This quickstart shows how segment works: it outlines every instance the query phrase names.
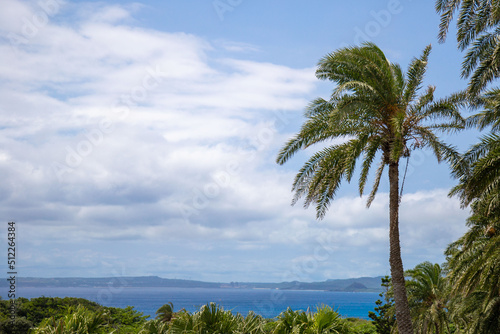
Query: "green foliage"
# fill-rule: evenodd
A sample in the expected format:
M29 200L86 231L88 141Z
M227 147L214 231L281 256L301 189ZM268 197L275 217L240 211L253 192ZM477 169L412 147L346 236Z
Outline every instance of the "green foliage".
M275 328L273 333L276 334L301 333L304 333L310 324L309 323L309 319L305 311L295 311L288 307L287 310L282 312L276 319L277 324Z
M198 311L192 314L184 310L177 313L170 323L169 333L211 333L220 334L237 332L239 323L243 321L242 315L233 315L230 311L226 311L221 307L214 303L210 303L201 307Z
M139 323L144 323L149 316L144 316L143 313L136 310L131 306L127 306L126 308L122 308L106 307L105 309L109 314L111 324L131 325L135 325Z
M451 323L449 307L449 287L443 271L439 265L428 262L424 262L411 269L406 271L405 275L407 276L406 285L414 330L416 334L449 333L455 333L455 326ZM376 301L376 305L375 312L368 312L377 333L382 334L389 334L394 333L396 321L391 281L387 275L382 281L382 285L386 290L379 295L384 299Z
M459 179L459 184L450 191L450 195L458 195L464 207L471 204L477 200L488 204L488 212L500 211L500 173L497 173L500 169L500 89L494 89L472 100L473 106L482 110L467 119L467 125L476 127L480 130L487 128L491 128L491 133L480 138L480 142L474 145L458 160L453 165L453 173L455 177Z
M102 307L97 303L81 298L73 298L69 297L63 298L53 297L38 297L30 300L23 298L17 298L17 315L21 317L25 317L35 325L39 324L44 319L52 317L60 317L65 313L68 308L81 305L92 310L97 310Z
M346 334L350 333L350 328L348 322L344 319L342 319L338 313L329 306L324 305L320 307L317 307L316 312L295 311L289 308L278 316L276 321L276 325L272 333L275 334L301 333L308 334L325 334L329 333L336 334Z
M378 295L383 298L383 301L379 299L374 303L378 306L374 308L375 312L370 311L368 316L372 321L376 333L381 334L391 334L393 329L395 325L396 318L395 317L394 300L393 295L391 289L391 281L388 275L381 279L381 286L384 287L384 291Z
M472 203L472 213L467 222L469 229L462 237L450 245L446 252L448 259L448 277L450 281L452 297L451 311L454 322L461 328L466 329L471 333L491 334L497 333L500 326L500 212L497 206L493 211L488 197Z
M477 94L490 82L497 78L500 73L500 42L498 38L500 31L500 3L496 0L477 0L473 1L467 0L436 0L436 11L441 14L441 20L439 36L440 41L444 41L446 37L450 24L454 16L458 12L457 28L457 38L459 49L462 50L468 49L462 67L462 77L471 77L469 84L469 92L473 95Z
M156 312L157 317L156 318L161 320L163 322L169 322L174 314L173 310L174 308L173 304L170 302L160 307Z
M344 319L334 310L328 306L317 307L313 312L295 311L288 309L274 319L265 319L251 311L245 316L227 311L215 303L211 303L203 306L197 311L192 313L183 309L173 313L170 321L163 321L161 317L147 321L147 317L136 311L130 306L123 309L102 306L87 300L75 298L51 298L43 297L39 300L35 298L31 300L22 299L23 310L31 315L35 314L39 316L40 312L34 305L42 307L50 305L49 310L44 310L50 314L56 310L62 310L54 315L46 318L34 325L24 317L17 317L13 327L9 323L6 314L1 312L0 333L11 334L74 334L93 333L102 334L106 333L121 334L174 334L178 333L191 334L215 334L219 333L250 334L299 333L310 334L376 334L375 326L368 321L359 319ZM0 300L0 310L6 311L9 301ZM158 314L166 309L160 306ZM173 305L168 302L169 307L173 309ZM71 305L66 307L60 305Z
M16 333L21 334L28 333L29 328L33 328L41 326L47 331L56 329L64 331L68 325L72 325L71 321L82 322L100 314L105 315L105 333L113 332L114 334L136 333L145 322L147 317L141 313L136 311L130 306L123 309L119 308L105 307L86 299L69 297L63 298L40 297L31 299L21 298L16 299L16 312L14 325L17 329ZM6 300L0 300L0 333L10 333L14 330L10 320L10 301ZM75 320L69 320L70 312L72 312Z
M0 321L0 333L9 334L17 334L28 333L28 332L33 326L32 322L28 321L26 318L22 317L16 317L13 322L11 319L7 319L5 318Z
M249 333L256 334L261 334L268 333L267 329L269 328L268 323L265 319L251 311L245 316L247 317L238 316L239 320L237 329L236 329L235 333L240 334L245 334Z
M236 329L237 325L237 318L229 311L224 311L223 308L215 303L211 303L201 307L200 310L193 315L193 318L195 325L194 327L196 331L210 333L219 334L232 333Z
M367 320L355 318L347 318L346 321L349 328L349 333L356 334L376 334L378 333L376 328L374 324L371 322Z
M72 307L68 309L67 314L58 320L53 317L43 320L41 324L31 332L34 334L104 334L108 332L107 324L109 320L109 315L103 311L93 312L80 305L75 308Z
M169 324L165 322L164 322L160 319L154 319L149 321L144 324L139 332L139 334L160 334L167 333L169 328Z
M433 264L429 262L424 262L419 264L413 269L407 271L406 274L409 279L407 281L407 288L414 326L416 333L426 334L450 332L449 325L449 312L447 308L449 295L448 290L448 285L441 267L437 264Z
M443 41L455 13L458 12L457 30L457 40L461 50L468 48L462 67L462 75L470 78L468 90L471 105L482 110L467 119L468 126L475 126L480 130L490 127L491 133L480 138L480 142L471 147L453 166L453 173L459 180L459 184L451 191L450 195L458 195L464 207L470 205L472 209L472 214L468 221L469 230L458 240L450 245L446 251L452 297L450 308L452 318L458 330L463 330L469 333L499 333L500 324L500 202L500 90L496 88L482 93L487 85L500 77L500 2L481 0L472 1L458 0L436 0L436 9L441 15L441 25L440 36Z
M316 308L316 312L312 313L307 313L311 323L309 327L306 331L306 333L317 334L324 334L328 333L337 334L349 333L349 327L347 321L341 317L338 313L329 306L325 305Z
M344 319L329 306L320 306L313 312L295 311L289 308L274 319L265 319L251 311L245 317L240 314L233 314L214 303L210 303L201 307L198 311L191 313L185 310L175 313L170 322L163 322L160 318L149 321L143 325L140 334L175 334L179 333L188 334L225 334L229 333L240 334L275 334L288 333L321 334L376 334L374 326L367 321L358 319Z

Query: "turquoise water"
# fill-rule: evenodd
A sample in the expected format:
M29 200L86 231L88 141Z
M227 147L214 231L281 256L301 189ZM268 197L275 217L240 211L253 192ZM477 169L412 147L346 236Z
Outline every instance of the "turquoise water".
M50 297L78 297L94 301L105 306L120 307L132 306L137 310L154 318L157 309L168 302L172 302L174 306L174 312L183 308L189 311L194 311L206 303L215 302L222 306L226 310L246 315L250 310L267 318L273 318L288 307L297 310L313 309L317 306L323 304L331 306L339 312L343 317L354 317L368 319L368 311L374 311L375 301L379 298L378 293L352 292L303 291L291 290L241 289L175 288L167 288L129 287L116 285L105 288L29 288L18 287L18 297L31 298L43 296Z

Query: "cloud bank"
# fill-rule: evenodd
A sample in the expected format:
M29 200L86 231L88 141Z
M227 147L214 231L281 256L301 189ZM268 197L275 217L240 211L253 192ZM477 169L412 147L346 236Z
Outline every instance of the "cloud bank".
M259 52L259 47L236 41L212 41L190 34L142 28L135 25L134 17L141 5L72 4L54 0L37 3L8 0L0 19L0 125L0 168L4 181L0 185L1 218L19 222L20 276L108 276L119 270L122 275L149 275L217 281L251 281L311 280L385 274L388 270L388 194L380 193L370 209L365 209L365 198L345 196L335 200L325 221L315 222L313 210L290 206L294 167L279 167L273 162L279 147L297 128L304 107L316 92L314 68L292 68L278 64L243 59L246 53ZM441 261L443 248L462 233L466 212L461 211L456 200L447 198L447 190L408 193L403 199L401 211L402 236L405 261L412 265L424 260Z

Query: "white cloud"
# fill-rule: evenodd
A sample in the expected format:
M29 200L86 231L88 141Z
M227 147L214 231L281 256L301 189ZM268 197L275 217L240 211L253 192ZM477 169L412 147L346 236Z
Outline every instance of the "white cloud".
M20 31L23 23L23 20L27 20L33 16L33 12L29 5L25 3L13 0L4 0L2 4L3 9L0 13L0 29L3 31Z
M112 23L118 22L126 19L130 19L131 15L129 11L121 6L114 5L109 5L100 10L94 10L86 15L89 21Z
M314 68L298 69L276 64L231 58L234 52L255 52L258 47L237 42L211 42L190 34L161 32L134 26L133 13L138 7L108 6L87 4L85 8L70 4L65 10L77 10L75 22L48 21L27 43L11 46L7 37L17 22L0 18L0 32L4 38L0 51L5 60L0 66L0 145L0 170L5 180L0 187L1 216L18 221L23 239L26 266L23 275L58 276L102 276L125 261L128 273L141 275L149 273L221 280L222 272L234 273L235 279L247 276L250 267L261 280L279 279L294 266L314 257L318 246L328 250L329 256L303 275L308 280L338 276L343 266L343 275L377 275L384 269L387 239L387 194L380 193L370 209L365 209L365 198L339 196L333 203L324 221L316 222L314 208L290 207L292 173L274 163L276 152L287 136L284 132L292 117L300 113L315 89ZM405 250L416 252L429 247L443 248L462 232L464 216L454 199L447 198L444 190L405 194L401 210L402 236ZM11 16L30 17L40 8L13 1ZM135 248L152 255L147 260L133 253ZM219 274L217 262L222 258L228 263ZM97 5L94 17L84 15ZM409 253L410 262L416 257Z
M220 39L222 40L216 40L214 43L218 46L222 47L224 50L232 52L241 53L250 53L259 52L261 51L259 47L259 46L246 43L224 40Z

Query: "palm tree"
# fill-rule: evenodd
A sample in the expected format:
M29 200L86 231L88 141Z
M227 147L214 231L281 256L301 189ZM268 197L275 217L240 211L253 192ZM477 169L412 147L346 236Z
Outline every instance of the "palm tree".
M469 84L469 94L476 95L490 82L494 79L500 77L500 2L497 0L476 0L472 1L452 0L436 0L436 11L441 14L441 19L439 35L440 42L444 42L451 22L456 12L459 11L457 23L457 38L459 49L463 51L468 48L462 67L462 77L471 77Z
M173 310L174 308L172 302L167 302L169 303L165 304L159 308L156 312L156 318L159 319L163 322L169 322L172 318L174 314Z
M409 279L407 283L408 296L411 312L413 313L414 325L417 333L425 334L430 333L444 333L446 328L448 333L451 333L448 324L448 312L447 308L448 298L448 288L444 273L439 265L428 262L424 262L419 264L413 269L407 271L406 274Z
M317 307L315 314L308 314L311 320L311 324L307 332L309 334L344 334L350 332L347 323L334 309L327 305L322 305L321 307Z
M498 205L492 210L490 198L485 199L476 201L471 205L473 213L467 222L469 229L460 239L450 245L446 251L448 257L449 277L452 288L451 292L455 298L452 311L457 323L461 323L472 333L497 333L500 326L500 211Z
M250 311L245 318L239 314L237 316L238 322L237 329L232 333L239 334L262 334L266 333L265 326L266 322L262 316L256 314L252 311Z
M321 307L317 307L315 312L306 312L302 310L295 311L289 308L281 313L277 318L275 327L272 333L277 334L345 334L350 333L348 323L334 310L330 306L322 305Z
M375 197L385 166L389 168L389 208L390 264L399 334L412 333L412 323L407 301L403 265L401 257L399 234L399 162L402 157L409 157L412 149L427 148L432 150L438 161L459 159L455 149L439 140L434 131L454 131L462 128L464 122L457 109L458 104L464 98L461 93L446 99L434 101L434 87L429 86L423 94L417 97L422 84L431 47L426 47L420 57L412 60L405 76L399 65L391 63L374 43L365 43L360 47L346 47L329 54L320 60L316 74L319 79L329 79L337 84L329 101L319 98L311 103L305 113L307 119L298 134L287 142L278 154L277 162L282 165L297 152L314 144L341 138L344 143L331 145L313 155L300 170L293 183L294 198L292 204L305 195L305 207L315 202L318 220L323 218L343 179L351 181L359 158L363 159L359 181L359 193L363 194L369 171L375 158L379 156L380 160L372 190L368 198L367 207Z
M230 311L226 311L221 307L214 303L210 303L203 306L196 312L192 315L191 320L186 315L179 323L177 317L172 324L172 333L180 333L178 324L186 324L183 333L194 331L196 333L204 333L223 334L232 333L236 331L238 327L238 323L242 320L240 317L233 315Z
M169 325L169 324L165 322L160 319L154 319L149 321L148 321L144 324L139 332L139 334L164 334L168 333Z
M302 310L293 311L289 306L287 309L279 314L277 318L275 327L272 333L275 334L288 334L295 333L300 334L305 333L307 329L310 325L310 319L307 314L307 313Z
M177 313L176 319L175 317L170 324L169 332L175 334L179 334L196 333L195 326L196 326L194 316L189 312L184 309Z

